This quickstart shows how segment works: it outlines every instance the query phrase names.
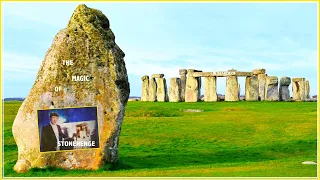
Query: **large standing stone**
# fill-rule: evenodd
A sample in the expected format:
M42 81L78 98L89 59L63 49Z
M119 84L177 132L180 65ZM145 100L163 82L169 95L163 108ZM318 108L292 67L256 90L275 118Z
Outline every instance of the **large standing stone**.
M265 100L265 93L266 83L266 79L267 75L265 74L258 74L258 78L259 84L258 82L259 86L259 97L261 101Z
M250 77L246 77L245 92L245 100L248 101L257 101L259 98L259 84L258 77L256 76L252 76Z
M199 78L196 78L192 76L192 73L196 71L193 69L188 69L188 75L186 83L185 100L185 102L195 102L199 101L200 96L199 95Z
M148 101L153 102L157 101L157 84L155 78L151 78L149 81L149 92Z
M18 113L13 123L12 132L18 147L18 160L13 169L18 172L25 172L31 167L35 168L56 167L66 169L97 169L104 163L116 162L118 159L118 147L120 131L127 102L130 92L127 73L124 60L125 55L115 42L115 38L113 33L109 27L109 21L105 15L99 10L89 8L84 5L79 5L75 10L66 28L61 30L56 36L52 45L48 51L40 68L34 84L31 90L19 109ZM40 149L37 116L37 109L62 108L67 106L71 107L88 106L97 106L97 116L99 124L99 131L100 147L98 148L69 151L40 153ZM73 81L72 76L89 75L88 81L78 82ZM61 60L73 60L73 66L64 66ZM55 92L55 87L62 86L62 91Z
M310 99L310 86L309 81L306 80L305 82L305 86L306 86L305 90L306 96L305 94L306 99Z
M186 84L186 80L187 70L185 69L180 69L179 72L180 76L181 88L181 101L184 102L185 100L185 94Z
M239 101L239 92L238 81L237 76L227 76L226 79L226 86L225 101Z
M210 102L213 101L217 101L216 83L216 77L205 77L204 80L204 101Z
M180 78L171 78L170 81L169 99L170 102L180 102L181 100L181 85Z
M301 101L305 101L306 99L306 83L305 78L301 78L300 83L299 81L300 87L300 95Z
M142 80L142 90L141 101L148 101L149 91L149 76L146 75L141 78Z
M285 76L280 79L279 95L279 100L282 101L289 101L290 99L290 93L289 88L288 88L291 83L291 78L289 77L285 77Z
M279 100L278 83L278 77L276 76L267 76L266 79L266 91L265 96L266 94L265 100L270 101L277 101Z
M157 83L157 101L161 102L165 102L168 101L167 87L166 83L166 79L164 78L158 78Z

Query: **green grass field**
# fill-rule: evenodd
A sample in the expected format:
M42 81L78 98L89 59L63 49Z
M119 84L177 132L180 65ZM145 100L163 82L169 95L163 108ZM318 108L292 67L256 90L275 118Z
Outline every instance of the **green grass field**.
M24 174L18 174L13 171L13 167L17 159L17 148L10 129L21 102L4 102L4 176L205 176L226 177L230 176L253 177L316 177L316 165L302 165L303 161L316 161L317 130L316 126L317 106L316 102L221 102L207 103L203 102L193 103L128 102L120 138L119 153L119 163L113 166L109 165L95 171L79 170L66 171L59 169L33 169ZM204 112L184 112L185 109L200 109Z

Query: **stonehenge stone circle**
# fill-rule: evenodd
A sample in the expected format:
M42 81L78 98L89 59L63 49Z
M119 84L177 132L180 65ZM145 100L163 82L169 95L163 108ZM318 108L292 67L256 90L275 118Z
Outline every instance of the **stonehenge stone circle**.
M239 101L239 93L238 80L237 76L227 76L226 81L226 88L225 97L225 101Z
M278 83L278 77L276 76L267 76L266 79L266 87L265 100L270 101L277 101L279 100Z
M216 77L205 77L204 80L204 101L208 102L217 101L216 83Z
M168 101L167 87L166 83L166 79L162 77L163 78L158 78L157 81L157 101L161 102L165 102Z
M292 78L283 76L280 80L279 93L279 100L282 101L289 101L290 99L289 85L291 84L291 79Z
M187 70L185 69L180 69L179 71L181 86L181 101L184 102L185 100L185 94L186 84L186 80Z
M156 78L151 78L149 81L149 90L148 101L153 102L157 101L157 83L155 79Z
M290 77L282 77L278 83L278 76L268 76L265 69L254 69L250 72L243 72L232 69L227 71L207 72L202 72L201 70L189 69L180 69L179 72L180 78L171 78L170 81L169 98L166 91L167 89L164 77L164 74L153 74L151 80L150 78L149 83L144 83L147 79L146 75L142 77L143 84L142 95L142 99L145 100L145 94L148 94L148 101L165 101L176 102L180 101L189 102L195 102L200 101L202 78L204 78L204 96L201 100L208 101L206 102L218 101L216 82L218 77L226 77L226 91L224 97L225 101L240 101L240 85L238 82L238 76L246 77L245 84L245 95L244 99L248 101L287 101L291 100L289 88L290 82L292 81L293 100L302 101L310 99L310 86L309 81L305 80L305 78L294 78L290 79ZM180 98L175 97L179 92ZM156 83L155 78L159 81ZM143 89L150 89L147 91Z
M141 78L142 80L142 90L141 101L148 101L149 95L149 76L146 75Z
M245 100L248 101L257 101L259 97L259 84L258 77L256 76L252 76L250 77L246 77L245 92Z
M170 82L169 97L169 101L172 102L180 102L181 100L181 83L180 78L170 78Z
M82 4L75 9L66 28L59 31L55 37L51 46L48 50L40 67L34 84L26 98L21 105L13 123L12 130L13 135L18 148L18 160L13 169L19 173L28 171L31 168L40 168L53 167L65 169L82 169L93 170L97 169L106 163L115 163L118 159L118 147L120 131L130 90L124 58L125 54L115 43L115 37L109 26L109 21L105 15L99 10L90 8ZM40 153L39 132L38 128L37 113L38 109L60 108L71 107L82 107L85 106L97 106L97 118L99 125L99 147L80 150ZM78 82L72 77L76 75L88 75L86 81ZM62 60L73 60L74 64L70 66L63 65ZM61 91L55 91L56 86L62 86Z

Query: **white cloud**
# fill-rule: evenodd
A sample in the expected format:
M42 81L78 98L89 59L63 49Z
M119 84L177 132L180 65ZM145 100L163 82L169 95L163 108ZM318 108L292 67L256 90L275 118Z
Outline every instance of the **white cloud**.
M32 76L33 77L37 72L39 68L42 61L42 59L38 57L34 56L26 55L13 52L7 52L3 51L2 58L3 69L4 73L4 77L9 79L16 78L23 78Z

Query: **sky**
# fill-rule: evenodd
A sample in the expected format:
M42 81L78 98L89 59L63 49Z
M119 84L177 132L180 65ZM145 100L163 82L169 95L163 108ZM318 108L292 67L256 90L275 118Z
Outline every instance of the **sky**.
M163 73L169 86L171 77L179 77L179 69L198 69L206 72L225 71L233 68L239 71L251 71L257 68L265 68L268 75L272 76L303 77L310 81L310 95L316 95L318 83L317 78L318 57L317 38L317 3L154 3L118 3L104 2L102 3L84 3L89 7L99 9L106 15L110 22L110 27L115 35L117 44L125 53L125 61L130 84L130 96L141 96L142 76ZM18 3L2 2L2 39L3 97L26 97L33 85L40 65L57 32L66 27L73 11L80 3ZM225 94L225 78L217 78L217 94ZM245 93L245 78L240 76L241 95Z

